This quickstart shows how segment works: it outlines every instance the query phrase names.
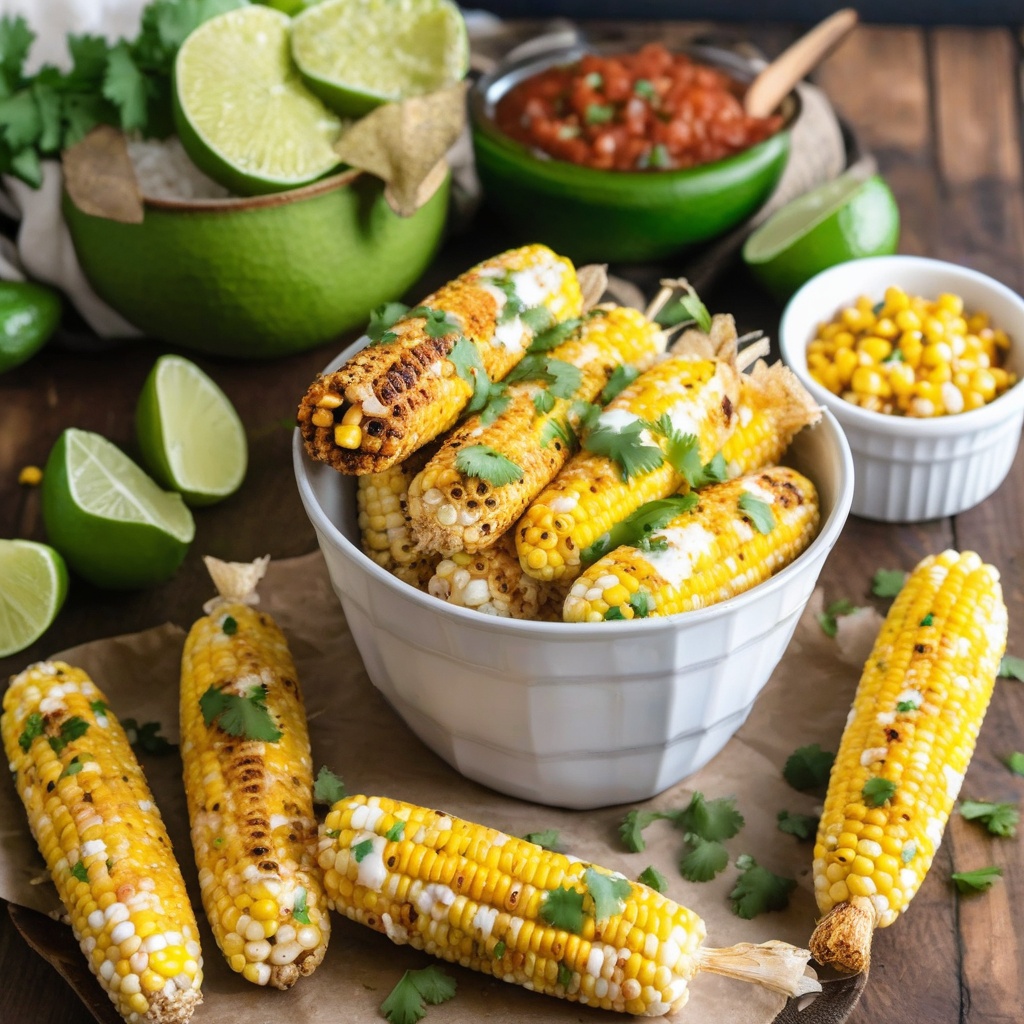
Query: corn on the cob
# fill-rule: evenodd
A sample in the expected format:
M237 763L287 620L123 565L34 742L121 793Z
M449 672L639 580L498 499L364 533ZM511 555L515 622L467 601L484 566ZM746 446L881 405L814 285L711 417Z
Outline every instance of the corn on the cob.
M668 615L716 604L753 587L796 558L814 538L819 518L817 493L810 480L787 467L773 467L758 473L704 488L695 495L696 504L669 521L665 526L646 533L640 546L621 545L596 561L575 580L562 609L565 622L577 622ZM743 503L753 498L768 512L759 526L754 524Z
M636 451L641 447L656 452L657 467L626 476L613 457L584 449L571 458L547 488L534 499L515 527L516 546L524 571L542 580L570 580L579 575L583 551L614 525L647 502L672 494L686 479L670 452L670 441L665 432L648 427L637 433L644 424L667 423L676 435L695 435L700 462L708 462L718 451L734 426L740 379L731 359L682 349L644 373L607 406L598 421L597 429L622 439L621 446Z
M287 988L316 968L326 951L330 927L320 873L316 865L316 825L312 808L312 768L307 727L296 673L284 636L270 617L251 608L255 584L266 565L236 566L207 559L221 596L208 604L209 613L195 622L187 637L182 660L180 703L182 760L193 844L204 907L215 937L231 969L255 984Z
M543 993L594 1006L640 1015L659 1016L681 1007L688 998L688 983L699 970L708 970L762 984L789 995L819 990L818 982L804 974L809 951L777 942L720 949L704 948L705 924L697 915L642 884L568 856L440 812L381 797L345 797L331 808L321 832L319 857L331 906L350 918L387 935L392 940ZM560 916L550 895L557 890L577 913Z
M120 1014L129 1022L145 1021L163 1024L184 1024L201 1001L202 962L197 925L167 833L127 737L101 691L83 670L58 661L37 663L14 678L4 697L2 727L4 747L33 832L89 965Z
M583 301L573 264L539 244L505 252L480 264L432 294L392 326L389 339L358 352L341 369L315 380L300 402L297 419L309 456L348 474L379 472L403 459L452 425L475 391L471 373L460 372L450 357L460 338L468 339L490 380L502 379L523 356L535 333L532 319L519 314L538 307L554 321L579 315ZM412 316L425 307L431 312Z
M862 674L832 772L814 851L814 883L818 907L825 915L810 941L818 961L856 972L868 966L872 930L892 924L907 907L929 869L966 772L992 691L1007 638L1007 616L997 571L974 553L949 551L926 558L913 570L891 607Z
M729 477L741 476L778 463L796 435L803 427L817 422L821 416L821 409L790 369L780 362L769 365L760 359L749 373L742 374L736 426L722 447L722 455L725 460Z

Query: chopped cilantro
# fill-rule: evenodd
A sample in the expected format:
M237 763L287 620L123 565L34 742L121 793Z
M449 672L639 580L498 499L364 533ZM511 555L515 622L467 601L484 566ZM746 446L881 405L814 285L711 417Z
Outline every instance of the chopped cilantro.
M334 839L339 837L341 833L341 829L324 828L324 834L326 837Z
M221 626L223 633L230 636L236 634L238 629L237 621L232 616L228 615L224 619Z
M403 837L406 824L404 820L398 820L388 831L385 838L389 841L394 842L400 841Z
M490 379L483 364L480 353L476 345L464 337L459 337L448 354L448 358L452 363L458 376L473 388L473 394L467 406L467 412L477 412L484 408L490 396Z
M520 466L490 446L478 444L462 448L458 451L455 461L456 469L468 476L484 480L497 487L523 480L524 472Z
M918 848L916 842L910 841L905 844L900 853L900 859L903 864L908 864L918 855Z
M874 777L867 780L862 789L862 796L869 807L879 807L892 799L897 790L897 784L891 780L880 777Z
M650 865L642 871L638 877L637 881L662 894L666 894L668 887L668 883L666 877L659 871L651 865Z
M605 405L616 397L639 376L639 369L629 364L619 364L613 370L599 396L600 404Z
M608 552L622 545L637 546L641 540L668 525L672 520L695 507L698 499L692 494L674 496L645 503L623 520L613 526L607 533L603 534L581 552L581 561L584 566L591 564Z
M424 305L420 305L408 311L406 315L408 319L420 317L424 318L424 330L428 337L435 339L441 338L451 335L457 335L461 337L461 327L452 314L447 311Z
M909 699L911 700L899 701L896 705L896 711L899 713L907 713L915 711L920 707L920 702L916 699Z
M710 484L724 481L728 474L728 467L723 455L720 450L706 463L700 468L699 472L691 471L689 477L690 486L694 489L699 489Z
M739 497L738 506L740 511L744 513L758 532L764 534L770 533L776 525L775 517L769 503L749 492L745 492Z
M681 811L648 811L636 808L627 812L619 826L619 833L625 847L632 852L641 852L645 850L646 844L642 834L643 830L656 820L667 820L678 821Z
M575 934L582 934L584 918L583 910L584 893L566 885L547 891L540 906L540 914L543 919L556 928L560 928Z
M147 753L158 755L170 752L177 747L161 734L162 724L156 720L139 724L135 718L121 719L121 724L125 731L130 744Z
M556 440L560 440L569 451L574 450L578 440L570 424L560 417L552 417L543 424L539 437L539 443L543 449ZM539 394L550 394L546 391Z
M814 838L817 830L819 820L819 816L795 813L791 813L787 810L780 810L777 815L777 822L779 830L803 840Z
M701 792L695 790L689 804L677 819L678 826L708 841L720 841L731 838L737 834L745 823L742 814L735 808L735 797L718 798L707 800Z
M579 137L581 130L578 125L570 124L563 124L558 127L557 135L559 139L566 140Z
M326 766L321 766L314 783L313 796L315 803L333 805L347 795L345 786L342 780Z
M93 759L92 754L82 753L75 755L61 773L59 778L69 777L77 774L82 770L84 763Z
M403 303L393 301L377 306L371 313L370 320L366 328L366 333L372 344L386 343L396 339L398 335L389 329L397 322L408 313L409 307Z
M225 839L223 836L217 836L212 842L213 847L216 849L220 849L224 845Z
M210 727L215 725L228 735L266 742L276 742L283 734L277 727L266 705L267 693L266 687L262 685L251 686L245 695L228 693L212 684L198 700L205 724Z
M1019 822L1019 812L1016 804L1007 802L999 803L965 800L959 805L960 813L965 819L979 822L984 825L990 834L1002 837L1012 837L1016 835L1016 828Z
M833 638L837 635L838 629L837 619L841 616L850 614L858 609L849 598L843 598L830 603L823 612L818 615L819 624L826 635Z
M563 987L568 988L572 982L574 975L572 970L563 963L559 963L557 971L557 983Z
M105 701L101 700L94 700L89 703L90 708L97 717L106 716L109 711L109 707Z
M619 606L615 606L607 608L602 618L606 621L626 621L626 617Z
M305 888L298 888L295 895L292 914L294 920L302 924L310 924L307 903L307 892Z
M652 82L646 79L637 79L633 87L633 91L636 95L649 100L655 99L658 95Z
M536 379L548 384L551 392L556 398L571 399L580 386L582 379L582 369L563 360L546 357L542 354L526 355L504 380L509 383L517 381Z
M548 351L560 345L570 337L585 321L581 318L575 318L559 322L539 333L534 337L526 353L533 354Z
M729 896L732 903L733 912L743 919L751 919L765 912L781 910L788 906L790 893L796 886L795 880L777 875L758 865L752 857L744 854L737 858L736 866L742 872Z
M584 873L585 884L594 904L595 921L601 922L621 914L625 908L624 901L632 895L632 888L630 882L620 875L611 875L587 866Z
M556 829L550 828L544 830L528 833L523 836L525 840L548 850L556 850L560 849L560 832Z
M680 874L690 882L702 882L711 880L728 865L729 857L725 846L719 841L705 839L693 832L686 832L685 837L687 849L679 863Z
M61 723L58 736L49 738L48 742L55 753L60 753L69 743L85 734L90 724L79 716L71 716Z
M836 754L822 750L818 743L797 748L787 760L783 770L783 776L790 786L799 791L824 790L828 783L830 774Z
M584 82L590 89L597 90L601 89L604 85L604 81L603 77L600 73L595 71L587 74L584 78Z
M921 620L920 625L922 627L927 627L933 625L934 621L934 614L930 612Z
M900 570L878 569L872 579L871 592L874 596L882 598L891 598L896 596L902 588L906 580L907 573Z
M1011 772L1018 775L1024 776L1024 753L1018 752L1012 752L1006 758L1004 762Z
M904 355L902 349L896 347L886 356L882 359L882 363L904 362Z
M659 313L656 319L658 323L664 326L673 326L681 323L694 322L701 331L708 334L711 329L712 321L709 311L692 287L686 283L686 292L681 296L666 305Z
M44 731L42 714L34 712L27 717L25 727L20 736L18 742L21 749L26 752L30 749L32 741L36 738L43 735Z
M373 843L372 839L367 839L358 843L351 847L352 853L357 864L361 863L363 859L371 853L373 849Z
M82 882L88 882L89 880L88 873L83 861L79 860L71 867L70 872L73 877Z
M642 589L640 589L629 598L628 604L632 609L636 618L642 618L649 617L653 608L652 598L650 594Z
M1003 873L1002 868L995 866L991 866L969 871L952 873L950 877L959 892L965 894L985 891L990 888L997 878L1001 877Z
M662 450L657 444L647 443L642 436L650 430L650 425L641 420L637 419L620 428L598 423L587 435L583 443L584 449L607 458L618 465L623 481L628 482L632 477L650 472L660 467L664 461Z
M667 551L669 547L668 539L662 535L646 535L639 540L636 545L637 549L646 553L654 553Z
M500 959L505 955L506 949L506 943L500 940L494 945L493 954L494 959Z
M438 965L434 964L419 970L407 970L380 1007L381 1012L391 1024L415 1024L425 1016L427 1004L436 1005L455 997L456 981Z
M1001 660L997 675L1002 678L1011 678L1020 681L1024 681L1024 658L1010 655L1005 655Z
M584 117L585 122L590 125L599 124L605 124L611 122L614 118L615 114L615 110L614 106L607 104L591 103L585 108Z

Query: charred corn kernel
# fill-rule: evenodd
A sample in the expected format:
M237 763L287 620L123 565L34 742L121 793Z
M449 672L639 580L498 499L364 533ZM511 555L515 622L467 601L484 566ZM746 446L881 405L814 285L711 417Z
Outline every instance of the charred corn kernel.
M4 697L1 725L5 753L40 849L90 967L122 1017L130 1022L185 1024L201 1000L202 970L198 928L166 830L124 731L103 694L85 672L62 662L41 662L14 677ZM162 974L161 964L175 964L174 973ZM146 984L149 977L159 978L158 985Z
M708 462L719 450L735 425L740 382L735 365L735 328L731 317L714 317L711 337L690 331L674 347L674 353L641 375L604 409L580 451L569 460L552 482L536 497L515 526L516 547L523 569L540 580L571 580L580 573L585 550L615 524L648 501L671 495L685 479L665 455L669 433L695 435L701 464ZM626 473L622 463L605 454L590 438L615 439L615 434L623 437L622 445L649 449L653 467ZM661 423L664 429L644 425Z
M330 907L400 943L542 993L606 1009L649 1016L661 1016L684 1006L691 981L701 968L773 987L787 993L818 990L818 983L803 976L808 952L779 942L714 949L703 948L706 927L698 915L625 876L445 813L382 797L353 796L337 802L328 813L320 839L319 858L327 873ZM550 892L560 889L583 907L582 926L574 931L548 920L553 913ZM616 885L608 916L597 921L586 892L599 883Z
M475 377L464 370L460 373L451 355L460 341L471 346L490 380L501 380L523 357L545 317L552 323L580 315L583 295L572 263L541 245L528 245L487 259L430 295L391 326L385 339L356 353L339 369L314 381L300 401L297 418L308 455L350 475L382 471L399 462L452 426L475 392ZM341 426L330 429L317 426L312 419L313 411L325 393L343 395ZM357 410L358 423L344 419L351 409ZM538 311L535 317L520 316L525 309Z
M318 966L326 950L330 929L322 879L316 861L316 826L312 806L312 767L307 728L298 680L284 635L269 616L252 608L256 585L266 565L265 560L247 566L206 559L220 596L208 604L209 613L196 621L187 636L182 659L180 702L182 762L192 839L204 907L214 936L231 969L257 984L286 989ZM253 702L249 710L264 723L259 737L223 727L221 715L208 713L218 700ZM282 925L307 925L317 930L318 944L285 961L272 957Z
M18 481L19 485L36 487L41 483L43 475L42 471L39 467L32 465L27 465L20 470L18 477Z
M818 498L813 484L794 470L784 467L773 468L701 489L699 507L683 513L652 534L646 548L623 546L600 558L575 580L565 601L563 619L572 622L668 615L712 605L753 587L793 560L812 540L818 524ZM747 495L766 505L770 522L753 526L743 507Z
M411 529L421 549L445 553L460 550L472 553L487 549L518 519L532 499L550 482L571 455L579 422L578 403L595 403L617 367L627 364L637 372L649 367L664 348L664 336L659 327L634 308L595 309L566 340L549 351L529 356L512 375L517 378L502 396L506 406L495 416L489 408L467 418L448 435L438 451L408 486L408 510ZM505 461L502 476L491 479L464 461L473 451L494 453ZM567 385L567 367L576 369L576 380ZM563 368L558 378L550 368Z
M1006 644L1007 618L997 571L972 552L946 551L923 560L910 575L890 609L863 672L833 768L814 850L815 893L823 918L810 941L817 960L849 970L862 970L868 962L872 929L891 925L910 903L930 867L971 758ZM876 840L864 829L853 847L851 821L869 821L878 832ZM845 881L852 896L848 899L832 891Z

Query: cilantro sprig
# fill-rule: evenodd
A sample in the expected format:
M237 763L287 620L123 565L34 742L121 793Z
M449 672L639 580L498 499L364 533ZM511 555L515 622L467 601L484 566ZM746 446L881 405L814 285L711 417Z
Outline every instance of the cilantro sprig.
M583 441L584 449L607 458L618 466L624 483L636 476L651 472L664 464L664 456L661 447L645 438L645 434L650 437L652 425L640 418L621 425L599 420Z
M699 499L692 494L674 496L645 503L581 551L581 561L584 566L589 565L613 549L625 545L636 547L674 519L695 507Z
M326 766L321 766L314 783L313 793L314 803L332 805L347 796L346 788L342 780Z
M1000 678L1010 678L1020 681L1024 681L1024 658L1011 655L1004 655L1002 659L997 673Z
M489 445L477 444L460 449L456 455L455 468L467 476L478 478L498 487L523 480L524 470L516 463Z
M795 880L778 875L757 864L753 857L744 854L737 858L735 865L741 873L729 897L732 902L733 912L743 919L751 919L762 913L784 909L788 906L790 894L796 886Z
M798 747L787 760L783 769L783 777L795 789L802 792L819 790L823 791L827 786L830 774L835 758L835 753L823 750L818 743Z
M950 877L959 892L965 894L981 892L990 888L998 878L1002 876L1003 872L1001 868L996 866L990 866L968 871L952 873Z
M527 833L522 837L527 841L533 843L547 850L553 851L557 851L561 849L560 840L560 834L558 829L549 828L548 829Z
M380 1007L381 1012L391 1024L416 1024L425 1016L427 1004L437 1005L453 998L457 988L455 979L438 965L434 964L419 970L407 970Z
M762 534L768 534L773 530L776 524L776 520L770 504L763 499L749 492L743 492L738 501L738 508L746 516L757 531Z
M859 609L849 598L842 598L830 603L823 612L819 613L817 618L822 631L832 639L838 634L838 618L853 613Z
M874 596L882 598L891 598L896 596L902 588L906 580L907 573L902 570L878 569L872 579L871 592Z
M199 699L200 709L207 727L216 726L229 735L246 739L275 743L283 734L277 727L266 705L267 691L264 685L251 686L244 695L233 694L211 685Z
M818 816L798 813L792 813L784 809L777 812L777 824L780 831L787 834L792 835L801 840L807 840L815 837L819 821Z
M1020 815L1016 804L1008 802L992 802L965 800L960 804L959 811L966 820L976 821L983 825L990 834L1002 837L1015 837Z
M176 749L176 745L171 743L167 738L161 735L162 725L159 721L152 721L140 723L135 718L123 718L121 722L130 744L146 753L157 755L168 753Z
M395 340L399 335L390 329L409 312L409 307L404 303L393 301L384 303L372 310L369 322L366 328L366 333L370 340L371 345L385 343Z

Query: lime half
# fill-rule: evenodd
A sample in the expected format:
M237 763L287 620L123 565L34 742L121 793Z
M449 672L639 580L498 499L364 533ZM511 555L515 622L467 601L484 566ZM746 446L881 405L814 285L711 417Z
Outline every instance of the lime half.
M294 18L291 41L293 57L308 85L334 110L349 116L361 115L384 101L395 101L432 92L461 80L468 70L469 48L465 22L457 5L447 0L321 0Z
M136 409L137 436L146 466L161 485L181 493L188 505L206 505L220 500L235 492L242 483L247 465L247 445L244 427L230 400L212 379L191 361L177 355L165 355L158 359L145 382Z
M128 590L169 580L181 563L194 536L194 520L180 495L164 492L149 476L113 444L96 433L70 428L59 437L48 458L42 482L42 512L49 540L77 573L97 586Z
M186 38L175 61L175 120L184 148L200 169L232 191L245 195L279 191L312 182L340 164L333 148L342 131L341 121L306 88L289 55L290 18L278 10L262 6L249 6L226 12L203 23Z
M900 217L895 199L885 180L874 174L867 176L852 167L841 176L806 193L781 208L751 234L743 247L743 258L759 281L772 293L784 300L818 272L836 264L857 258L894 253L898 242Z
M0 281L0 373L26 361L46 343L58 325L61 314L61 301L57 293L50 289L30 282L10 281Z
M28 647L43 634L56 617L67 595L68 576L64 560L57 551L46 545L24 540L0 540L0 657L11 655Z

